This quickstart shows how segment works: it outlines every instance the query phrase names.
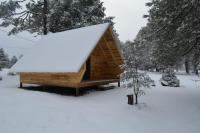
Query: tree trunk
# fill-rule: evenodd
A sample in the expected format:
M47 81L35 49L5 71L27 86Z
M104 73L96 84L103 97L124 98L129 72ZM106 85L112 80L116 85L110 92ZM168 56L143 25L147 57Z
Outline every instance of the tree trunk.
M179 70L179 67L180 66L176 65L176 72L180 71Z
M185 62L185 70L188 75L190 73L189 68L190 70L189 61L186 57Z
M135 103L137 106L138 102L138 96L139 95L135 94Z
M47 28L47 14L48 6L47 8L48 4L47 0L44 0L43 11L43 34L46 35L47 35L47 31L48 33Z
M199 74L198 71L198 65L194 65L194 72L197 76Z

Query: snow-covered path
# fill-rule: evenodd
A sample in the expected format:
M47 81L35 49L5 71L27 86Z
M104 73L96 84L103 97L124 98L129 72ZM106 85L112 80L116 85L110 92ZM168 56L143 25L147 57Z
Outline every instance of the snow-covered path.
M112 90L92 92L79 97L68 96L64 96L42 92L30 91L18 89L18 77L4 76L4 80L0 82L0 132L3 133L68 133L146 133L200 133L200 90L192 79L196 79L198 77L182 75L178 76L181 80L181 88L175 88L163 87L159 85L158 81L161 75L159 74L151 74L152 78L157 81L156 84L157 86L151 89L147 89L145 96L140 99L141 104L136 107L127 105L127 101L126 94L130 91L122 88L117 88Z

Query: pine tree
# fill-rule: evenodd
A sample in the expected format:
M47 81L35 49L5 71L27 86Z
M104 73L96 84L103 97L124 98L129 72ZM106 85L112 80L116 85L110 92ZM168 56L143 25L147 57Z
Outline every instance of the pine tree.
M33 33L42 34L46 35L49 32L58 32L90 25L97 24L109 21L112 21L112 17L105 18L105 8L103 7L103 3L98 0L52 0L54 1L48 0L31 0L28 2L25 0L18 0L16 1L12 0L7 1L0 3L0 18L4 21L0 25L6 27L12 24L14 27L9 34L15 34L19 32L26 31ZM21 6L26 3L26 7Z
M138 52L137 54L137 50L134 43L128 42L125 44L127 45L124 52L123 51L125 59L125 64L122 66L124 70L124 72L121 76L121 80L125 85L128 89L129 88L133 89L133 93L135 97L135 104L138 104L138 97L145 94L145 90L144 92L143 88L149 88L154 82L147 74L143 72L139 72L139 70L138 69L141 61L139 57L140 56Z
M54 3L52 5L55 9L50 18L50 25L51 29L50 30L51 32L60 31L71 29L78 28L86 26L93 25L106 22L112 23L112 21L113 17L105 17L105 7L103 7L103 3L98 0L79 0L75 1L62 1ZM57 6L57 8L54 7ZM54 19L57 18L59 19Z
M139 57L140 59L140 66L139 68L143 70L149 70L155 68L156 66L154 62L153 55L154 43L145 39L148 34L151 33L150 29L147 25L146 27L142 27L140 31L138 33L134 41L135 47L137 51L137 53L139 53L138 59Z
M39 34L43 34L46 35L47 33L47 12L48 14L47 7L47 0L38 0L40 1L31 0L28 2L25 1L27 0L19 0L13 1L15 0L8 0L10 1L5 1L0 3L0 19L1 17L3 21L0 26L2 26L6 27L10 25L12 25L15 27L9 32L9 36L11 34L15 34L19 32L26 31L28 31L32 33L35 32ZM24 3L27 6L23 7Z
M182 1L178 0L153 0L146 5L150 7L149 14L144 16L148 18L148 26L152 32L146 37L149 41L154 43L154 49L153 56L157 64L162 68L167 68L176 66L180 62L187 56L191 56L191 58L195 63L193 64L198 64L200 56L197 56L199 52L200 48L200 19L199 0L186 0Z
M7 53L6 55L4 51L1 47L0 52L0 70L3 68L8 68L9 66L9 59Z
M9 66L10 69L18 60L16 56L13 56L10 61Z

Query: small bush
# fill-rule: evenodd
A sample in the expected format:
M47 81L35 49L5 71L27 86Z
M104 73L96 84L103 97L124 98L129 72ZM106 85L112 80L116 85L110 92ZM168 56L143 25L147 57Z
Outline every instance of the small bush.
M8 72L9 77L10 76L13 76L18 75L14 72Z
M161 81L161 85L164 86L176 87L180 87L180 81L176 76L174 71L169 69L165 70L167 71L162 75Z

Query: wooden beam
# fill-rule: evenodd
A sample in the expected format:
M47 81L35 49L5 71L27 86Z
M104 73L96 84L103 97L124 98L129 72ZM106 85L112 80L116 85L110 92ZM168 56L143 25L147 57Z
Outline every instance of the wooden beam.
M120 87L120 79L118 82L118 87Z
M80 83L83 79L84 75L86 71L86 63L85 63L80 70L79 74L80 78Z
M20 88L23 88L23 84L24 83L20 82Z
M120 49L118 43L117 44L118 41L113 33L113 31L111 27L111 25L108 30L112 36L115 42L116 44L117 42L116 48L118 49L119 53L119 55L121 56L122 62L123 60L123 56L121 52L120 53ZM123 61L123 63L124 63L124 62Z
M115 83L119 81L119 79L109 79L105 80L98 80L88 81L84 81L79 84L79 87L82 88L86 87L93 86L103 85L111 83Z
M76 88L75 90L76 92L75 96L79 96L79 88Z
M119 64L117 64L114 56L105 38L104 36L103 39L105 43L105 45L108 49L110 54L111 54L112 58L113 59L115 64L116 64L117 67Z

